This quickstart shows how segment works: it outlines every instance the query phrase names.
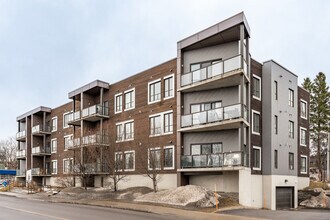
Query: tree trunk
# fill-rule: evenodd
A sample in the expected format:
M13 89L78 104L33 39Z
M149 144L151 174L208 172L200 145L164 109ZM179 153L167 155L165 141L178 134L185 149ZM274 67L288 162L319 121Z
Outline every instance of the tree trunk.
M323 181L323 170L322 166L321 151L321 141L320 134L318 134L317 150L317 163L320 175L320 181Z

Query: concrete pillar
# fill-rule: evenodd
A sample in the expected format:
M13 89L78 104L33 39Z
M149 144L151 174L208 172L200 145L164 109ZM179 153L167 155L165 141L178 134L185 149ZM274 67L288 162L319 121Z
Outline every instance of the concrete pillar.
M244 36L245 38L244 34L245 36L244 26L242 23L240 26L240 45L239 49L240 47L241 63L241 67L243 70L244 66L244 61L243 63L244 59L243 57L244 49Z

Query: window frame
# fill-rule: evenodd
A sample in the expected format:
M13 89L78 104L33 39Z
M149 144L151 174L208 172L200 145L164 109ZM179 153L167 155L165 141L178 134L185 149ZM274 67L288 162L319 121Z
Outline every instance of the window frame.
M275 79L274 81L274 89L275 91L274 92L275 100L278 100L278 83Z
M65 142L66 138L71 138L72 141L73 139L73 134L69 134L64 136L63 137L64 143L63 147L64 145L64 151L67 151L68 150L68 146L66 146L66 140Z
M288 103L290 107L294 107L294 103L295 99L294 95L295 91L293 89L289 88L289 103ZM292 101L291 99L292 97Z
M154 80L150 82L148 82L148 104L152 104L155 103L160 102L162 98L162 85L161 78ZM159 83L160 85L160 87L159 100L155 100L151 101L151 86L156 84ZM154 96L156 95L155 93Z
M294 134L294 129L295 131L294 126L294 121L289 120L289 138L294 139L295 135ZM291 130L292 127L292 132Z
M302 99L300 99L300 116L302 119L306 119L307 121L308 117L308 105L307 101L306 101ZM306 113L305 111L306 115L307 116L303 116L302 113L302 106L305 105L306 107Z
M51 132L56 132L57 131L58 123L58 117L56 116L54 117L52 117L51 120L51 124L52 128L51 126ZM54 130L53 121L56 121L55 129Z
M251 119L252 123L252 134L256 135L260 135L260 128L261 116L260 112L252 109L252 121ZM260 115L259 116L259 132L255 132L254 129L254 114Z
M53 140L52 138L50 142L51 144L50 145L51 149L51 153L57 153L57 138L53 138ZM53 151L53 141L55 141L56 145L55 147L55 151Z
M117 93L119 94L115 94L114 99L114 114L117 114L122 112L123 110L123 93ZM118 105L117 101L117 97L120 97L121 99L121 109L119 110L117 110L117 103Z
M274 151L274 169L278 169L278 151L276 148Z
M120 155L121 156L120 160L121 166L120 164L121 168L122 169L118 169L114 168L116 169L115 172L122 172L124 169L124 163L123 165L124 159L124 153L122 152L115 152L115 156L114 161L116 165L117 163L117 155Z
M254 149L259 150L259 163L260 167L254 167L255 163L254 152L253 153L253 160L252 169L254 170L261 171L262 165L262 159L261 161L262 157L262 152L261 147L257 146L253 146L253 152L254 150Z
M69 115L68 116L74 111L69 111L64 113L63 114L63 129L69 128L70 127L69 123L66 127L65 124L65 116ZM69 121L69 116L68 118L68 123Z
M278 116L276 115L274 115L274 121L275 129L274 127L275 133L275 135L278 135Z
M130 119L132 120L122 121L124 122L119 122L115 124L116 128L116 143L128 141L134 140L134 136L135 126L134 119ZM126 124L128 124L129 123L133 123L132 130L132 138L127 139L126 136ZM119 137L118 134L118 126L121 126L122 130L122 139L120 140L117 138Z
M135 93L135 88L134 88L127 90L123 92L125 104L123 101L123 107L124 111L128 111L134 109L135 109L135 98L136 100ZM131 102L132 104L133 102L132 107L128 108L126 108L126 95L129 93L133 93Z
M124 167L123 167L125 172L135 171L135 150L128 150L130 151L125 151L123 152L124 158L123 156L124 162ZM126 169L126 154L130 154L132 153L133 155L133 168L131 169Z
M303 174L307 174L308 172L307 173L308 169L308 156L306 155L301 155L300 158L300 173ZM306 159L305 160L305 171L302 171L302 158Z
M262 87L261 82L262 84L262 80L261 77L257 76L258 75L253 74L252 78L252 84L254 79L253 78L257 78L255 79L259 80L259 93L260 97L255 96L253 93L253 92L252 90L253 98L260 101L261 101L262 93L261 89ZM253 87L255 90L254 86L253 84Z
M299 141L301 146L302 146L306 147L307 145L307 129L303 127L300 127L300 139L299 137L300 140ZM303 145L302 140L302 131L305 131L305 142Z
M57 160L52 160L51 163L51 174L57 174L58 172L58 164ZM56 172L52 172L54 171L54 166L53 165L54 161L56 165Z
M164 170L168 170L175 169L175 152L174 145L169 145L171 146L165 146L163 149L164 155L164 159L163 163L164 161L163 168ZM172 166L170 167L166 167L165 164L165 150L167 150L168 149L172 149L173 153L172 154Z
M169 110L169 111L162 112L151 115L149 115L149 137L152 137L166 135L173 134L174 130L174 115L173 110ZM151 119L156 117L160 117L160 118L161 128L160 126L161 133L159 134L151 134ZM172 130L168 132L165 132L165 115L169 115L167 114L172 114Z
M151 147L153 148L148 148L148 170L155 170L151 168L150 167L150 155L151 151L159 151L160 155L159 160L159 168L154 169L157 170L161 170L162 168L162 152L161 147Z
M174 74L173 74L166 76L162 79L164 79L164 94L163 98L164 96L163 100L165 100L175 97L175 79ZM167 90L166 85L166 80L167 80L171 79L172 77L173 83L173 94L169 96L166 96L166 88ZM169 89L168 91L170 91Z
M68 171L69 172L65 171L65 161L69 161L69 165L70 165L70 161L72 161L71 164L73 165L73 158L64 158L63 161L63 174L67 174L71 173L72 169L71 170L70 172L70 166Z
M293 170L294 170L294 153L290 152L289 153L289 157L288 166L289 170ZM291 168L291 163L290 165L291 159L290 161L291 157L292 155L292 169Z

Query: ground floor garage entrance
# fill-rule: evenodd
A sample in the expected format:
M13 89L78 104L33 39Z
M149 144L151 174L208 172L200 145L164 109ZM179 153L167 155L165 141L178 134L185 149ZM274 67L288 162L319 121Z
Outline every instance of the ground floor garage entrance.
M276 187L276 208L277 210L282 209L287 209L294 208L294 187Z

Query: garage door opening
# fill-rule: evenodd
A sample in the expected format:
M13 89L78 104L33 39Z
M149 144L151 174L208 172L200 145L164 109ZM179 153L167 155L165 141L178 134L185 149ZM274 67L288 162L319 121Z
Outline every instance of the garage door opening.
M294 187L276 187L276 210L283 209L287 209L294 208Z

